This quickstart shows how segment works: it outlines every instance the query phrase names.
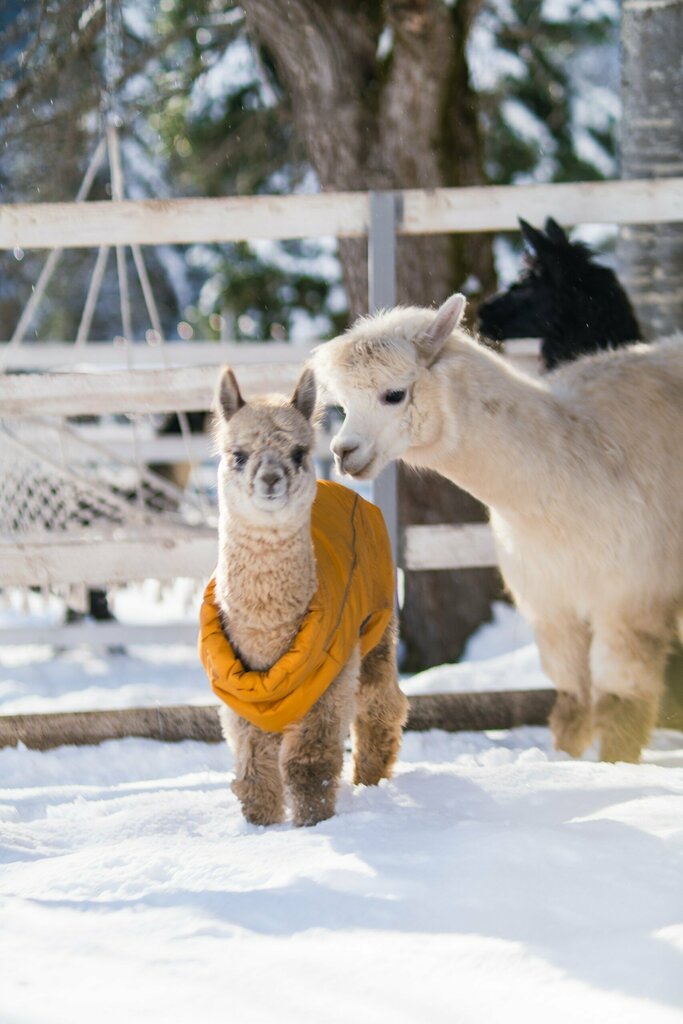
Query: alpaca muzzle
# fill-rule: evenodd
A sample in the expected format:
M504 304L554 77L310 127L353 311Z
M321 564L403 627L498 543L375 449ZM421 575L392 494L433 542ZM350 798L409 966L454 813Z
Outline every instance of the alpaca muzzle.
M374 453L371 447L359 439L351 438L346 439L336 438L332 441L331 447L337 469L341 473L356 477L364 477L375 460Z
M254 491L256 496L267 501L273 501L287 497L287 477L283 469L275 460L268 458L261 463L254 477Z

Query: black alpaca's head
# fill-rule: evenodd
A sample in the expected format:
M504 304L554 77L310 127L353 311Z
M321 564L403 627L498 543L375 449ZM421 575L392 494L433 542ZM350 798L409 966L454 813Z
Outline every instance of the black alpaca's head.
M481 333L495 340L541 337L541 356L544 367L550 369L588 353L623 345L640 339L641 332L629 300L612 270L595 263L592 251L584 244L570 241L564 231L552 218L547 218L544 233L522 220L518 221L528 250L526 270L510 288L483 302L479 310L479 324Z

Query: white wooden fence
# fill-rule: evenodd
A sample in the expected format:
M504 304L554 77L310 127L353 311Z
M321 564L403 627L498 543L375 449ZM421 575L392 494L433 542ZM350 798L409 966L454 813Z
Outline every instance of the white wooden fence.
M317 195L271 196L211 199L82 202L74 214L74 203L47 203L0 205L0 248L42 249L98 246L240 241L254 239L282 240L329 235L343 238L369 235L371 193L325 193ZM638 224L683 221L683 177L643 181L619 181L519 186L490 186L392 192L397 202L397 233L419 235L517 230L519 217L539 223L550 214L565 227L581 223Z
M400 191L391 193L330 193L306 196L79 203L76 214L73 204L0 205L0 248L10 249L215 242L324 236L369 237L370 308L394 303L395 234L488 232L516 229L518 216L539 224L550 214L564 226L586 223L635 224L683 221L683 177L656 181L621 181L569 184ZM27 343L0 348L4 366L61 371L22 375L0 375L0 417L61 416L199 409L209 407L218 364L227 361L238 367L240 382L247 394L292 387L309 348L282 344L168 343L162 356L157 346L136 342L124 350L112 344ZM379 484L377 494L393 533L398 562L406 569L460 568L496 564L489 528L484 525L397 526L394 479L391 471ZM171 559L167 537L164 552L151 540L126 552L121 544L115 553L100 545L93 552L93 584L106 577L112 582L142 575L207 575L213 567L215 550L207 537L199 537ZM47 561L38 566L19 545L0 573L0 583L34 584L69 575L69 546L55 542ZM176 457L177 439L159 439L158 457ZM521 343L516 358L533 366L534 345Z

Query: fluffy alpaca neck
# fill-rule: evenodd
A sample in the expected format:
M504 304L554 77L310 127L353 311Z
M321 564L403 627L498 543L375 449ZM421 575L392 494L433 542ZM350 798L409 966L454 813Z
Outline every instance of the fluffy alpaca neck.
M573 427L571 420L545 384L514 371L499 356L467 339L461 339L434 367L435 406L442 410L442 425L437 439L426 448L410 450L406 461L434 468L486 504L500 511L508 509L536 514L555 500L566 457L565 436Z
M216 591L226 631L232 644L242 661L250 668L261 670L269 668L289 647L307 611L316 588L316 567L311 537L310 514L302 524L286 529L259 529L241 520L222 515L219 530L219 557L216 575Z

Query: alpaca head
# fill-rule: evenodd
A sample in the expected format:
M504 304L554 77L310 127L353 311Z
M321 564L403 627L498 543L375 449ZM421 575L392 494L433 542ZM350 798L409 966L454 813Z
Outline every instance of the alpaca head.
M408 449L431 444L440 418L434 414L438 399L432 373L463 317L465 298L459 294L450 297L437 311L417 307L398 308L360 319L343 335L317 348L313 356L317 376L345 413L344 423L332 441L331 447L339 470L359 479L373 479L390 460L400 458Z
M581 243L570 241L564 231L552 218L547 218L544 233L520 219L521 230L528 250L527 269L508 290L493 296L479 307L479 326L482 333L495 340L514 338L542 338L541 354L544 367L549 369L587 353L636 341L640 338L640 329L628 299L612 270L596 263L590 249Z
M315 378L310 368L304 371L290 400L276 395L247 402L243 398L232 370L224 367L216 395L216 439L220 457L218 477L218 495L221 514L261 527L296 526L308 516L316 491L316 476L312 456L314 433L312 421L316 400Z

